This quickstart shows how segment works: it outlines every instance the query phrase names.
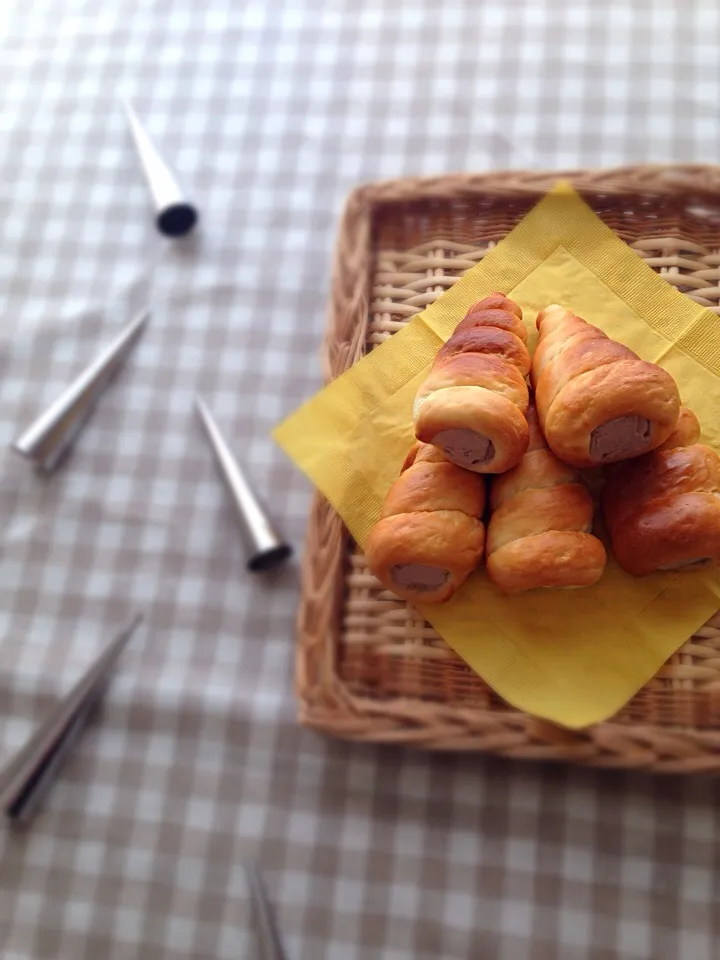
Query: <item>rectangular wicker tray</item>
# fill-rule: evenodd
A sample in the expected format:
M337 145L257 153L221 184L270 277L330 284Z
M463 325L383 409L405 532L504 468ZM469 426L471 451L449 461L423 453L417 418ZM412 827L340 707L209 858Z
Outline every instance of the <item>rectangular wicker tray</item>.
M335 511L318 495L313 502L303 565L297 673L301 723L337 736L416 745L423 748L478 750L531 759L555 759L605 766L649 768L670 773L720 769L720 613L692 637L613 720L574 734L514 710L491 691L412 608L384 590L371 574ZM329 318L322 354L326 378L337 377L376 345L391 336L481 259L560 178L570 180L599 216L663 277L689 296L720 314L720 167L636 167L594 172L511 173L398 181L361 187L350 195L342 218L335 257Z

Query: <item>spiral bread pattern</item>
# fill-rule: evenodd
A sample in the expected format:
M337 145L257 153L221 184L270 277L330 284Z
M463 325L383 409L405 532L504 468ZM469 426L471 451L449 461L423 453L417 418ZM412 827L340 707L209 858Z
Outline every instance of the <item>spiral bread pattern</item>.
M530 437L528 449L519 464L507 473L493 479L490 494L491 516L487 533L487 573L491 580L506 594L543 587L578 587L591 585L598 581L604 571L606 556L602 543L591 534L594 510L591 496L580 481L577 471L558 460L548 448L541 431L535 411L532 406L528 412Z
M607 471L603 500L603 510L615 557L622 568L633 576L643 576L658 570L675 570L697 567L720 561L720 458L714 450L699 442L700 430L697 419L687 408L683 408L675 431L659 448L639 458L618 464Z
M475 304L437 355L430 373L418 392L414 409L415 434L418 440L439 447L450 462L476 473L500 473L517 464L527 448L528 430L525 414L528 404L528 389L525 380L530 368L530 359L526 344L527 332L523 322L521 307L498 292Z
M533 358L531 375L539 419L550 449L564 461L580 469L617 462L649 452L664 442L674 429L678 418L680 404L677 386L670 374L657 365L642 360L626 346L607 337L605 333L558 305L550 305L537 316L540 338Z
M466 579L482 558L485 534L481 518L485 505L485 478L460 468L448 461L440 451L430 445L416 444L408 454L399 476L387 494L379 520L371 530L365 549L366 557L371 570L384 586L405 600L430 603L447 601Z

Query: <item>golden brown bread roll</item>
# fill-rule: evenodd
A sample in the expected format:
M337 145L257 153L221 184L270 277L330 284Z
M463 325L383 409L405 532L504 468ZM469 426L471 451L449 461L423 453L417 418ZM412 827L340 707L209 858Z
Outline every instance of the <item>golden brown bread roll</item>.
M530 437L528 450L515 468L493 480L490 493L491 515L487 533L487 572L491 580L506 594L542 587L578 587L591 585L599 580L604 570L606 555L602 543L591 534L594 510L592 498L580 481L577 471L563 463L549 450L542 435L534 408L530 407L528 414Z
M406 458L399 477L388 492L379 520L370 532L365 552L371 570L384 586L406 600L428 603L443 602L450 598L475 568L482 557L485 531L481 519L485 504L485 479L450 463L439 450L429 445L416 444Z
M694 413L689 408L682 406L680 411L677 423L675 428L668 438L657 448L658 450L669 449L680 446L686 446L697 443L700 437L701 432L699 423Z
M720 562L720 457L708 446L698 443L700 432L696 417L684 407L675 431L663 446L639 458L616 465L608 470L603 495L603 512L615 556L620 566L632 575L641 576L660 570L676 570Z
M557 456L573 466L584 468L613 463L643 454L661 445L676 427L680 405L677 387L671 375L657 365L642 360L626 346L607 337L604 332L558 305L550 305L537 316L540 338L533 358L531 374L538 414L548 445Z
M476 473L500 473L518 463L527 446L528 430L524 414L528 404L528 391L525 379L531 365L526 345L527 332L523 323L521 307L498 292L472 306L451 337L438 353L430 373L417 394L414 411L416 437L441 449L449 461Z

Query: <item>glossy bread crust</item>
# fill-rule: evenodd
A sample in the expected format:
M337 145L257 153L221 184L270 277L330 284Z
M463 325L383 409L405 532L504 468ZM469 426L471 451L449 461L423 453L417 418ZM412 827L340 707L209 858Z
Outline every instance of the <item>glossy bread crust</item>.
M512 468L527 447L528 438L527 420L519 407L500 393L483 387L458 386L435 391L428 395L419 408L415 419L416 435L421 441L432 444L440 435L452 430L467 430L490 439L494 447L494 456L488 465L483 465L473 472L501 472ZM448 449L443 451L448 457Z
M657 570L682 569L703 562L720 562L720 458L714 450L703 444L691 442L687 445L665 446L637 459L616 465L608 471L603 496L603 512L616 559L627 572L635 576L647 575ZM676 441L696 438L699 431L694 415L682 414L674 436Z
M372 529L365 546L366 557L371 570L384 586L405 600L421 603L440 603L449 600L483 558L485 532L481 517L485 507L485 482L483 477L451 464L438 449L426 444L416 444L408 453L399 476L387 494L379 520Z
M605 568L606 554L602 542L590 533L566 531L548 531L508 543L487 557L487 573L490 578L504 593L509 594L540 588L576 588L594 585L600 578Z
M592 535L594 505L576 470L558 460L545 444L534 407L528 410L529 446L520 463L507 473L493 479L490 495L492 513L486 537L487 570L489 578L506 594L539 588L579 587L593 584L601 577L605 567L606 555L602 542Z
M677 386L669 373L657 365L644 361L622 344L610 339L600 330L561 307L552 305L538 315L537 322L540 338L532 363L531 373L539 417L548 445L560 459L577 468L588 468L639 456L663 444L676 428L680 406Z
M697 443L699 441L701 432L699 422L693 412L688 407L681 407L679 417L675 428L670 435L657 449L670 449L680 446L685 446Z
M430 373L418 391L413 410L416 437L423 442L438 446L450 461L472 472L493 474L505 471L518 463L527 447L528 431L524 416L528 406L528 390L525 379L530 369L530 359L526 344L527 336L520 306L498 292L472 306L447 342L438 352Z

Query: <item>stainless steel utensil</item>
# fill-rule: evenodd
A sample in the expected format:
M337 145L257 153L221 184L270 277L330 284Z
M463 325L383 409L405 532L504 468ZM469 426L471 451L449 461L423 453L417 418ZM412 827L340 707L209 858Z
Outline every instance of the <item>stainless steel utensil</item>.
M268 896L259 867L253 863L245 864L245 870L248 881L254 923L260 954L260 960L287 960L287 956L284 950L273 908Z
M106 689L113 667L143 618L137 613L127 626L118 633L109 646L96 660L70 691L57 705L29 740L7 764L0 774L0 805L13 826L26 826L34 817L55 781L62 766L73 750Z
M149 311L143 309L97 356L60 395L11 445L14 450L33 462L44 472L52 473L63 459L90 415L104 390L123 364L139 337L149 317Z
M254 572L269 570L283 562L291 555L292 550L275 528L240 465L230 449L209 409L202 399L196 396L196 408L214 452L218 467L235 505L241 534L246 548L248 569Z
M198 212L194 205L187 200L173 172L159 154L129 101L122 97L122 101L142 168L144 172L156 211L156 227L164 235L175 238L183 236L192 230L198 219Z

